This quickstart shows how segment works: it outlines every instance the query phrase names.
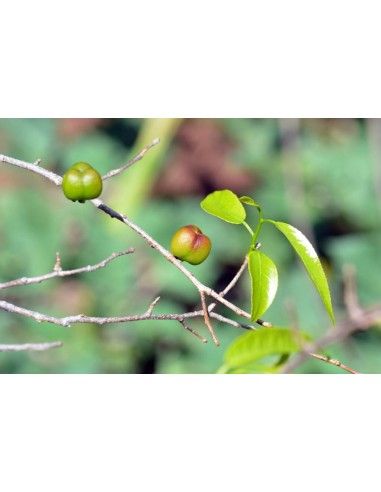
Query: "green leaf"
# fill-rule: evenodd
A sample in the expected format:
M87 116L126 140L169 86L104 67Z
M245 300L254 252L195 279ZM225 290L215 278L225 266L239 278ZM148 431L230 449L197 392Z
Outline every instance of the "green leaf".
M260 251L257 250L249 252L248 257L249 262L248 266L251 278L251 296L252 300L251 313L251 321L255 321L266 311L273 301L275 297L278 285L278 275L276 267L272 260Z
M242 224L247 216L244 208L238 197L231 190L219 190L221 191L216 191L208 195L200 204L202 209L208 213L228 222L236 224Z
M222 366L216 373L229 374L259 374L257 373L266 374L275 373L279 372L280 368L279 366L269 365L255 363L232 369L226 366Z
M330 317L333 323L335 323L334 316L329 288L326 276L317 254L313 247L306 237L296 228L286 223L269 220L265 220L275 225L285 236L301 259L319 294Z
M264 357L272 355L287 355L298 352L304 347L302 346L311 340L307 334L287 328L273 327L255 330L238 337L230 346L225 354L224 363L218 372L223 373L233 372L236 373L249 372L258 367L256 361ZM270 372L271 368L269 366L266 372ZM278 371L280 366L276 366Z
M244 204L252 206L256 208L257 208L260 212L261 208L251 197L246 196L242 196L238 199Z

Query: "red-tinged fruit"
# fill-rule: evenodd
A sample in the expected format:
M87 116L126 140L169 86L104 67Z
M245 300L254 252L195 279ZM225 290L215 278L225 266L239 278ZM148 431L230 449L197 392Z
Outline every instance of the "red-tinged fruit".
M77 162L67 171L63 177L62 186L62 190L67 198L73 201L78 201L81 203L99 197L102 191L103 183L100 174L89 164L85 162Z
M193 265L197 265L203 262L208 256L211 250L211 242L208 236L204 235L200 229L193 225L186 225L177 230L172 238L170 248L173 255L180 260L185 261Z

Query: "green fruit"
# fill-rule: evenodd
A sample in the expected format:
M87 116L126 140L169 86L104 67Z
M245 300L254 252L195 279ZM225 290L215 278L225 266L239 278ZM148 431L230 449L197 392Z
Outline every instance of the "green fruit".
M180 260L185 261L193 265L201 264L208 256L211 250L211 242L208 236L204 235L199 228L193 225L187 225L177 230L172 238L170 248L173 255Z
M86 200L90 200L98 197L102 193L103 184L101 176L90 164L83 162L77 162L63 175L62 188L65 195L68 199L82 203Z

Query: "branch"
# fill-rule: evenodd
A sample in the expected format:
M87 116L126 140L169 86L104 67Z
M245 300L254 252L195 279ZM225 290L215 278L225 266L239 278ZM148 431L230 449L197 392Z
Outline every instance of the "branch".
M35 320L40 323L45 322L65 327L69 327L73 324L78 323L91 323L101 325L112 323L119 323L139 321L150 320L174 320L179 321L185 318L191 318L204 317L204 311L202 310L176 314L152 314L149 308L144 314L119 317L97 317L87 316L83 314L74 315L59 318L53 316L49 316L39 312L25 309L5 301L0 300L0 308L8 312L21 315L25 317L36 319ZM210 313L211 316L222 321L227 322L228 318L225 318L215 313ZM229 319L229 324L232 324L237 327L241 327L241 324Z
M69 327L73 324L82 323L91 323L100 325L116 323L139 322L137 321L153 320L162 321L167 320L172 320L181 322L185 319L198 318L204 318L204 310L193 311L191 312L171 314L152 314L153 305L157 303L158 297L149 307L145 313L137 315L118 317L97 317L87 316L83 314L73 315L60 318L46 315L36 311L28 310L5 301L0 300L0 308L10 313L17 314L33 319L39 323L45 322L65 327ZM237 322L213 312L209 316L224 323L229 324L238 328L243 328L251 330L255 330L255 327Z
M34 283L40 283L44 281L59 277L64 277L86 272L91 272L104 267L111 261L118 257L129 254L134 253L134 248L129 249L118 253L114 253L110 256L99 263L95 265L89 265L85 267L67 271L61 270L59 253L57 253L57 258L53 273L46 274L36 277L24 277L4 283L0 284L0 290L16 286L33 284Z
M340 361L313 353L331 344L345 339L358 330L365 330L374 324L380 322L381 318L381 306L377 306L368 309L364 309L360 306L357 294L356 279L356 272L354 266L348 265L344 267L343 274L344 278L343 282L344 286L343 292L344 304L348 313L348 319L342 322L334 328L330 328L326 335L319 340L307 346L293 359L283 367L282 372L290 372L300 365L308 355L324 361L341 368L351 373L355 374L359 372L341 363Z
M110 178L122 172L143 158L147 151L160 142L160 138L156 138L146 147L134 158L130 161L124 165L117 169L113 170L102 176L102 180L105 180Z
M17 351L46 351L55 348L61 347L63 344L60 340L55 342L45 343L36 343L18 344L14 344L8 345L0 344L0 352Z
M313 353L309 353L310 356L335 366L340 368L350 373L355 374L359 374L361 373L343 364L338 360L337 359L333 359L317 354Z
M226 286L224 290L219 293L220 296L223 297L230 291L232 287L234 287L237 282L246 268L248 264L248 256L245 256L244 262L242 264L239 270L230 283ZM210 312L215 308L216 304L217 303L211 303L208 307L208 311Z
M362 314L355 319L350 318L338 324L333 328L330 329L325 336L313 343L306 346L305 349L288 362L283 368L281 372L286 373L292 372L297 367L310 355L332 344L343 340L358 330L366 330L373 325L381 322L381 305L378 305L371 308L362 310Z
M55 185L60 186L62 182L62 177L52 172L38 166L39 160L32 164L9 157L0 154L0 162L16 166L36 173L46 178L55 184Z
M180 324L187 330L192 333L197 337L204 343L207 343L207 340L200 335L186 323L184 319L179 319Z
M209 316L208 309L206 305L205 294L202 290L200 293L202 306L203 310L205 323L207 326L212 336L214 343L219 347L220 343L214 332L212 325L211 325Z

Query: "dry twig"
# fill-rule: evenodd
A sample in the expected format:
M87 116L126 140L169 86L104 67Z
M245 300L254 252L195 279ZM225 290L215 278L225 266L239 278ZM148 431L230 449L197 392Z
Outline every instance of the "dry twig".
M334 327L330 327L325 335L318 340L304 347L304 350L299 353L284 366L281 372L286 373L292 372L295 369L309 356L314 357L339 367L351 373L357 373L359 372L343 364L339 361L318 355L314 353L332 344L343 340L347 338L357 331L362 330L367 330L372 326L381 322L381 305L377 305L366 309L360 307L357 296L355 283L354 270L351 266L344 269L344 294L345 304L349 315L347 319L338 324Z
M64 344L60 341L55 341L57 342L39 343L13 344L0 344L0 352L17 351L44 351L49 350L53 348L57 348L62 346Z
M103 260L99 263L95 265L91 265L73 270L65 271L61 269L61 264L59 259L59 255L57 252L57 258L56 262L54 266L53 272L43 275L36 277L23 277L4 283L0 284L0 290L16 286L33 284L34 283L40 283L44 281L59 277L65 277L87 272L91 272L104 267L111 261L118 257L125 255L134 253L134 248L129 248L129 249L118 253L114 253L107 258Z

